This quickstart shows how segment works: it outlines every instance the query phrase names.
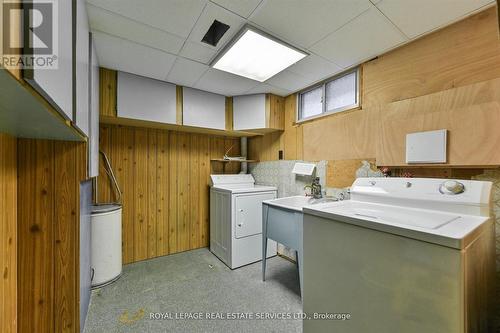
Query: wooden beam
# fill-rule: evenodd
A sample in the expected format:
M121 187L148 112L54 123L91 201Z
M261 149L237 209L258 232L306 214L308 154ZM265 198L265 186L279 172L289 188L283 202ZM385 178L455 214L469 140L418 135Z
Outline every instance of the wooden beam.
M231 131L233 130L233 98L231 97L226 97L225 112L225 125L226 130Z
M176 124L178 125L182 125L183 123L183 87L181 86L176 86Z

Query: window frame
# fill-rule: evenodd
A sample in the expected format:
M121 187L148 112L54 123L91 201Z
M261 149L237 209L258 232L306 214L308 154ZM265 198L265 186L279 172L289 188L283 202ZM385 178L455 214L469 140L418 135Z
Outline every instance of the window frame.
M341 112L352 110L360 107L360 67L358 66L338 74L312 86L298 92L297 104L296 123L300 123ZM355 103L330 110L326 111L326 85L331 82L353 73L355 73L355 83L356 91L355 95L356 101ZM322 112L316 115L304 118L301 118L302 110L302 95L316 89L321 87L321 96Z

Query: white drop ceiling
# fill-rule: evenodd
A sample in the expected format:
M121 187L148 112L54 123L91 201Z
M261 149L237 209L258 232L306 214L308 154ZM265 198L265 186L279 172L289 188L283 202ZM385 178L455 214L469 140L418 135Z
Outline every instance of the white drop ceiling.
M268 92L283 96L302 89L397 47L432 31L443 27L494 4L494 0L284 0L87 0L90 25L95 39L98 56L101 66L229 96ZM209 67L209 63L245 24L250 24L310 54L302 60L263 83L234 75ZM215 19L231 26L216 47L201 43L201 39Z

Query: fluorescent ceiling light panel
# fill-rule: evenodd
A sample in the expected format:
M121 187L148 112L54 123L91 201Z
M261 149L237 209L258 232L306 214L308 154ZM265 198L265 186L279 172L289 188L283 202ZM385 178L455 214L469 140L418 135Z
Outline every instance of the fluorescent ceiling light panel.
M235 40L213 61L212 67L224 71L262 82L268 79L292 65L306 56L307 54L282 42L268 36L261 32L249 27L245 27Z

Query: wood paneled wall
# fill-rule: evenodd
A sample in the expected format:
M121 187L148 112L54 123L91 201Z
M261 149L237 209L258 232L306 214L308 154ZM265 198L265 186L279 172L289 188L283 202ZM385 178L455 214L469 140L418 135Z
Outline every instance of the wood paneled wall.
M492 7L484 11L424 37L386 54L373 61L366 63L363 67L363 108L381 107L386 104L393 102L425 95L449 89L463 86L500 77L500 46L496 8Z
M17 333L17 235L17 143L17 139L6 134L0 134L0 332L9 333Z
M279 101L284 104L284 109L279 111L280 116L278 121L283 124L282 127L285 131L278 131L255 137L249 138L248 147L249 158L261 161L271 161L279 159L279 151L283 151L283 159L292 160L303 158L302 147L302 127L295 125L296 95L291 95ZM274 98L278 99L275 95Z
M407 132L446 128L450 129L449 163L454 166L500 165L500 153L493 151L493 146L498 139L496 128L500 125L498 104L499 100L493 88L500 77L500 46L496 8L492 7L484 11L394 50L362 65L362 109L331 115L296 125L293 118L286 119L284 132L280 139L280 145L263 144L266 139L251 138L250 158L264 160L277 160L277 148L284 150L285 159L326 160L342 160L375 159L378 165L403 165L404 139ZM285 101L286 117L295 116L296 108L295 96L288 96ZM470 124L473 133L463 129Z
M228 149L233 146L230 155L238 155L240 151L240 142L238 138L228 138L163 130L107 125L100 125L100 149L106 153L110 160L123 194L123 220L122 247L124 264L155 257L202 247L209 246L209 174L214 173L238 173L241 166L237 163L210 162L211 158L221 158ZM105 172L101 169L98 181L98 202L108 202L116 199L110 182Z
M79 326L79 244L79 191L80 181L86 177L87 156L85 143L26 139L19 139L17 147L18 179L18 311L18 332L79 332Z

